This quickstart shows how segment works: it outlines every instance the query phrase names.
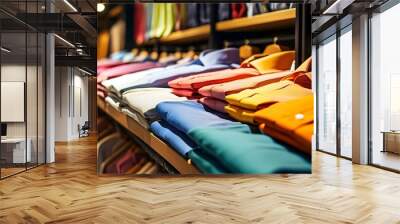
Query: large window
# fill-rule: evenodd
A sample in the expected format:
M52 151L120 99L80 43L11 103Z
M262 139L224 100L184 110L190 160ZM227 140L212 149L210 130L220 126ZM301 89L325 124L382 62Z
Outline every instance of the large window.
M340 54L339 60L340 64L340 95L340 136L340 155L348 158L352 158L352 33L351 26L348 26L347 28L341 31L341 35L339 41L340 48L339 50Z
M336 34L327 39L318 45L317 52L317 100L318 134L317 149L330 153L347 158L352 158L352 28L349 24L348 26L336 32Z
M400 101L399 97L400 93L400 70L398 57L400 50L400 34L396 28L400 19L400 4L397 5L383 12L374 14L371 20L371 78L370 117L371 123L370 128L370 135L372 143L370 158L373 164L397 170L400 170Z
M336 125L336 95L337 97L336 86L337 67L336 64L336 36L333 36L317 47L317 64L318 72L317 70L318 82L317 90L318 98L318 118L317 116L318 131L317 148L320 150L335 154L337 146L336 137L337 132Z

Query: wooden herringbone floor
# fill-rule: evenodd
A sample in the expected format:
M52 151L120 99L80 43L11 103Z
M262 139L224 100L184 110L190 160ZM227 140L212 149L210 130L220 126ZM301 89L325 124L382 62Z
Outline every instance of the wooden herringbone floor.
M386 223L400 223L400 175L371 167L354 165L348 161L317 152L313 154L313 175L281 175L257 177L225 177L221 178L193 177L188 178L170 177L156 178L134 177L97 177L95 170L95 138L89 138L78 142L57 145L57 163L40 167L22 174L0 181L0 223L177 223Z

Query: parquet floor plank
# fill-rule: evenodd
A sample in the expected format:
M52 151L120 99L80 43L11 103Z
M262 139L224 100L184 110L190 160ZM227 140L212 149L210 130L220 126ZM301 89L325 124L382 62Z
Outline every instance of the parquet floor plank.
M355 165L348 161L318 152L313 153L313 175L230 176L222 177L161 177L157 178L124 176L116 177L97 177L96 172L96 138L91 137L66 144L57 144L56 153L56 163L42 166L10 178L0 181L0 223L126 223L337 223L400 223L400 175L368 166Z

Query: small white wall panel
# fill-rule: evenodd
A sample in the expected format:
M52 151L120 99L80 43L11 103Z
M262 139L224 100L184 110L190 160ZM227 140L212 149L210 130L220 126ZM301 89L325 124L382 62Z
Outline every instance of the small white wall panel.
M24 82L1 82L1 122L24 122L24 98L25 93Z

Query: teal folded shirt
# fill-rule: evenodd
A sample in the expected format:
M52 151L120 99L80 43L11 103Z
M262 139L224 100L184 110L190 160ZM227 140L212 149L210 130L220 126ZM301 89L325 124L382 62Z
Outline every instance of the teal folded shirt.
M279 143L267 135L250 133L238 130L237 128L225 128L221 129L215 128L201 128L191 130L188 134L193 141L197 144L202 152L213 159L213 163L218 164L230 173L255 174L293 173L311 173L311 156L302 153L294 150L287 146Z
M188 151L188 156L199 170L206 174L222 174L229 173L228 171L224 169L221 165L208 155L204 154L202 150L195 149L189 152Z

